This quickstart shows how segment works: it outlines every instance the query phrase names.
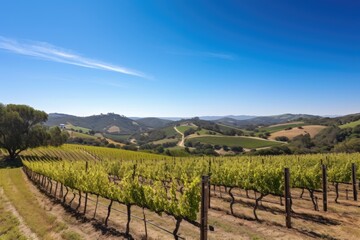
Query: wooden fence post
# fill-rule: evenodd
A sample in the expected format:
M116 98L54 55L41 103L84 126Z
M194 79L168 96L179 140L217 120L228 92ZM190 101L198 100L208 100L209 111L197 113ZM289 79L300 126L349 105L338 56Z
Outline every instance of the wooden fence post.
M327 212L327 170L326 165L322 165L322 184L323 190L322 188L323 192L323 211Z
M208 184L208 208L211 208L211 191L210 193L211 189L211 159L209 159L209 166L208 173L209 177Z
M209 177L207 176L202 176L201 196L201 216L200 235L200 239L203 240L207 240L208 222L208 207L209 199L208 201L209 195Z
M357 201L357 195L356 180L356 167L355 163L352 163L352 177L353 193L353 197L354 201Z
M84 207L83 214L86 215L87 208L88 196L88 192L86 192L85 195L85 202ZM88 172L88 161L86 161L85 168L86 172Z
M287 228L291 228L291 201L290 184L290 173L289 168L285 168L284 170L285 176L285 201L286 219L286 226Z

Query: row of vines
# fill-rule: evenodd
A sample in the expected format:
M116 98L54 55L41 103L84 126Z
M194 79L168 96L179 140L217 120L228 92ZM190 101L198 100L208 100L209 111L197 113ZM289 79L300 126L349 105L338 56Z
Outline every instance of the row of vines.
M147 209L157 214L166 214L172 216L177 220L174 232L175 236L183 219L198 226L201 191L200 186L201 176L209 175L212 187L225 187L232 200L230 206L232 214L234 201L233 189L240 189L257 193L255 200L254 215L257 220L256 210L259 202L267 195L279 196L280 200L284 197L284 168L290 168L290 187L302 189L308 191L316 211L317 207L314 198L314 191L321 191L322 183L322 165L326 165L327 171L327 180L336 186L340 183L347 183L351 181L351 163L360 164L360 154L323 154L292 156L256 156L218 157L214 158L206 157L176 158L145 153L96 147L66 145L59 148L39 148L27 151L22 158L26 171L31 178L38 174L51 180L58 182L68 190L86 194L93 194L111 200L110 207L113 201L126 205L128 210L128 218L127 233L129 233L131 206L136 206Z

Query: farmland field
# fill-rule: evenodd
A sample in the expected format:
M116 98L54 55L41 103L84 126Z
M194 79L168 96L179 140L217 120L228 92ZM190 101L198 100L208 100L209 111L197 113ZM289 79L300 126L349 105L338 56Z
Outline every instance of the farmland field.
M97 137L92 135L87 134L73 131L69 130L68 132L69 132L71 138L77 138L75 137L86 139L97 139Z
M316 125L308 125L306 126L302 126L301 128L295 127L289 130L282 130L275 132L274 132L270 135L269 139L275 139L276 137L283 136L287 137L291 140L292 139L296 136L303 134L303 135L308 133L312 137L313 137L319 133L322 130L326 128L326 126Z
M197 127L195 126L177 126L176 128L182 133L184 134L185 131L189 129L197 129Z
M302 126L306 125L302 122L295 122L293 123L279 124L266 127L259 128L259 131L266 131L271 133L287 129L288 128L293 128Z
M131 135L126 135L110 134L106 133L103 135L107 138L111 139L115 141L124 141L128 140Z
M92 129L76 126L73 125L69 123L65 125L65 128L69 130L79 131L80 129L83 133L87 133Z
M343 129L346 128L352 128L358 125L360 125L360 120L356 120L358 121L355 121L345 124L338 126Z
M249 148L249 149L266 147L277 146L284 144L280 142L278 142L265 140L256 138L246 137L221 136L206 136L202 137L196 137L190 138L186 141L189 141L193 143L198 142L215 145L226 145L230 147L236 146L240 146L244 148Z

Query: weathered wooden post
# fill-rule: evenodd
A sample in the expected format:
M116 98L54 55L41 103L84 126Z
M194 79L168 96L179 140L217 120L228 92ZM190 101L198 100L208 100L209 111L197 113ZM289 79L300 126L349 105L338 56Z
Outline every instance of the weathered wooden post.
M291 228L291 201L290 184L290 173L289 168L285 168L284 170L285 176L285 201L286 219L286 226L287 228Z
M208 171L209 175L208 186L208 208L211 208L211 159L209 159L209 167Z
M86 191L85 196L85 202L84 207L83 214L86 215L87 207L88 198L88 194ZM85 169L87 173L88 171L88 161L86 161Z
M208 220L208 207L209 199L208 201L209 195L209 190L208 192L209 184L209 177L207 176L202 176L201 196L201 212L200 239L203 240L207 240Z
M352 163L352 177L353 193L353 197L354 201L357 201L357 195L356 180L356 167L355 163Z
M323 201L323 211L327 212L327 170L326 165L322 165L322 179Z

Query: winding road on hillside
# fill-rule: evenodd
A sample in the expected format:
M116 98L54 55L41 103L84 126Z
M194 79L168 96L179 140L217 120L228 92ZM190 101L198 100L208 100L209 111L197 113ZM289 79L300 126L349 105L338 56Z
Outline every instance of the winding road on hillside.
M184 142L185 142L185 138L184 134L177 129L175 125L174 128L174 130L179 133L182 137L182 138L178 143L177 145L181 147L185 147Z

